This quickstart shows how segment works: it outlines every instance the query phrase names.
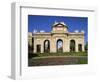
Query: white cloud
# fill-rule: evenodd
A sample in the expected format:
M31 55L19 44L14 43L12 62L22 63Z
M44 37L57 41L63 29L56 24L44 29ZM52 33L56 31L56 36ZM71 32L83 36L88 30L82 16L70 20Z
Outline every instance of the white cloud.
M42 33L46 32L44 30L40 30L41 34Z
M75 33L78 33L80 31L76 30L75 29Z
M37 33L37 30L35 29L34 28L33 33Z
M85 31L83 30L80 31L83 33L85 33Z

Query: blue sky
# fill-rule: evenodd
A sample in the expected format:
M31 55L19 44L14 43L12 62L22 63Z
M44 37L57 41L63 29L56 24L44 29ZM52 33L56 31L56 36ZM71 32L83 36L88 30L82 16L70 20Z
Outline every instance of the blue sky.
M75 32L73 31L78 30L80 33L82 29L83 30L85 31L85 42L89 40L87 38L88 32L87 34L88 30L87 32L88 26L88 18L86 17L77 17L63 16L50 16L36 15L28 15L28 30L29 32L33 32L33 30L37 30L39 33L40 30L44 30L46 32L50 32L52 29L52 25L53 25L55 21L60 22L65 22L68 27L68 31L71 32Z

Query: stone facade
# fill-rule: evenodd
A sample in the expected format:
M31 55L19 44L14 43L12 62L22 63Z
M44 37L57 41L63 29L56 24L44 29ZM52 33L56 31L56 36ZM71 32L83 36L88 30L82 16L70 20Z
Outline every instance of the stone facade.
M75 52L84 51L84 32L77 32L79 31L73 32L74 33L68 31L69 26L68 28L67 25L63 22L56 22L52 25L52 29L50 33L43 32L39 32L33 33L29 32L28 37L28 44L33 47L33 53L38 53L36 52L42 53L46 52L53 53L60 52L58 51L65 52ZM58 43L59 41L59 45Z

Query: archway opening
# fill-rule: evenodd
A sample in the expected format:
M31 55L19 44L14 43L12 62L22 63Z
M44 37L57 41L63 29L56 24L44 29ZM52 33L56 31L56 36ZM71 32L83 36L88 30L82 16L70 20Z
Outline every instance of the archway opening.
M63 41L60 39L58 39L57 42L57 47L56 45L57 48L57 52L63 52Z
M45 40L44 43L44 52L48 53L49 51L50 53L50 41L49 40Z
M78 51L82 52L82 44L78 44Z
M75 52L75 40L70 40L70 52Z
M41 51L41 45L39 43L37 46L37 53L40 53Z

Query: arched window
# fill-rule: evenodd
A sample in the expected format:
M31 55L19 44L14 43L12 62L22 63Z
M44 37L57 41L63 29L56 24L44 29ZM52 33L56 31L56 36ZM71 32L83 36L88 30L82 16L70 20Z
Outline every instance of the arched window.
M60 39L58 39L56 44L57 44L56 48L57 46L57 52L63 52L63 41Z
M78 44L78 51L80 51L81 53L82 49L82 44Z
M75 52L75 40L70 40L70 52Z
M44 52L50 52L50 41L49 40L45 40L44 43Z

